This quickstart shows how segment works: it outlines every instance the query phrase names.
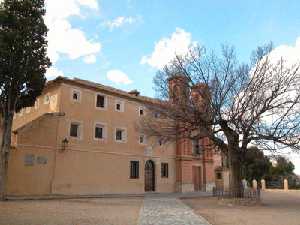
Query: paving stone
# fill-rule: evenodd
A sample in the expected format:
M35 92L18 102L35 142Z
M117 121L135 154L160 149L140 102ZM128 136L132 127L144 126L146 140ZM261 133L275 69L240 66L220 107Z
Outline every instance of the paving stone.
M202 217L197 216L193 211L193 210L183 203L178 199L174 198L159 198L147 197L144 199L143 206L140 212L139 221L139 225L211 225Z

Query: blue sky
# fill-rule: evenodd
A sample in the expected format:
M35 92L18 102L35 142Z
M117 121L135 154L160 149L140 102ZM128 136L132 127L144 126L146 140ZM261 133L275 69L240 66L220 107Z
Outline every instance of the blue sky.
M49 29L49 55L54 65L48 72L47 77L51 79L58 75L83 78L125 90L138 89L143 95L154 96L152 80L159 67L170 59L173 51L184 53L188 47L196 43L203 45L210 49L220 50L221 44L229 44L235 46L240 61L247 61L252 50L258 46L271 41L284 52L292 52L294 57L300 58L300 0L253 0L249 1L229 0L196 0L192 1L156 0L98 0L46 0L47 13L45 20Z
M158 69L147 64L141 64L141 58L146 55L150 55L154 50L155 44L163 38L170 38L178 27L191 35L191 40L202 44L211 49L219 50L222 43L234 45L241 61L247 61L252 50L257 46L272 40L276 46L284 44L293 46L300 35L300 2L296 0L282 1L277 0L267 1L252 0L248 1L216 1L160 1L156 0L150 1L125 0L121 1L115 0L92 0L72 1L68 0L65 2L73 2L80 10L80 14L73 14L65 18L73 28L81 30L89 42L101 44L101 49L95 52L96 59L95 63L86 64L81 56L73 60L67 54L60 54L59 60L53 65L67 76L75 76L111 85L127 90L137 88L145 95L153 96L152 79ZM127 84L117 84L107 79L106 75L109 70L119 70L126 74L133 83ZM107 24L121 17L131 18L130 22L126 22L110 29ZM57 5L61 8L61 0ZM97 3L97 8L91 7ZM80 43L74 43L76 48ZM88 2L83 4L79 2Z

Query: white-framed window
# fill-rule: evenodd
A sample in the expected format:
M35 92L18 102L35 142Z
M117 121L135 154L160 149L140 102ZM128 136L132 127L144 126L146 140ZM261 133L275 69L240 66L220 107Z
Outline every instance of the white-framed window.
M77 89L72 89L71 92L71 98L73 102L81 102L81 91Z
M39 99L37 98L35 102L34 107L36 109L38 109L39 105Z
M49 94L46 94L44 97L44 104L49 104L50 102L50 98Z
M146 144L146 136L147 135L141 134L139 136L139 143L142 144Z
M116 128L115 131L115 141L118 142L126 142L127 140L127 129L125 128Z
M97 93L95 99L95 105L97 109L106 109L107 107L107 96L103 94L99 93Z
M145 108L141 106L139 108L139 116L141 116L145 115Z
M115 100L115 111L120 112L124 112L124 103L125 105L124 101L120 100Z
M101 140L105 139L107 135L106 134L107 130L106 125L105 123L96 122L94 128L94 139L97 140Z
M71 122L70 125L69 136L72 138L81 139L82 137L82 124L79 122Z

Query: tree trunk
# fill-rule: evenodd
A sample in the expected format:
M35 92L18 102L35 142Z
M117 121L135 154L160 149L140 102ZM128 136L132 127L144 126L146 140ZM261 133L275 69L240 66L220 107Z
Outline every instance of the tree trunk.
M243 196L242 179L242 166L239 155L239 149L237 149L231 148L229 151L229 156L228 154L229 162L229 186L232 197L241 197Z
M13 117L14 113L12 112L8 112L10 113L4 114L2 124L2 138L0 160L0 200L2 200L2 201L6 199L6 188L7 182L8 162L9 154L11 146L11 136Z

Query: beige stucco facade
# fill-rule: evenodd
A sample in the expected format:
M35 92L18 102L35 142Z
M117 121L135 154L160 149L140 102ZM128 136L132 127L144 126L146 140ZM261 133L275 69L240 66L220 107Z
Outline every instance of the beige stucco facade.
M155 192L194 191L192 166L198 166L202 168L201 177L205 176L206 185L214 186L215 180L215 174L214 153L207 152L206 162L199 158L189 158L185 169L184 176L189 178L185 181L177 175L183 171L177 167L182 158L178 156L178 144L174 143L159 144L158 140L145 138L144 143L140 143L140 133L137 125L140 118L140 109L146 110L145 106L151 99L100 85L80 80L69 80L62 77L48 83L43 94L38 98L35 107L23 109L20 113L16 114L14 119L12 140L13 144L9 161L7 193L11 195L83 194L140 193L145 193L145 165L148 160L154 161L154 180ZM139 161L138 177L133 179L131 175L131 161ZM73 123L78 124L78 137L70 137L70 127ZM96 107L97 93L105 97L104 107ZM168 177L161 177L161 163L168 163ZM102 128L102 139L95 139L95 128L100 124ZM118 129L122 129L122 141L116 140L116 133ZM116 110L116 104L121 104L120 110ZM204 173L202 163L206 164ZM75 92L76 100L72 99ZM185 146L190 149L190 144ZM64 144L65 139L68 143Z

